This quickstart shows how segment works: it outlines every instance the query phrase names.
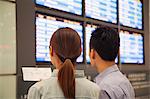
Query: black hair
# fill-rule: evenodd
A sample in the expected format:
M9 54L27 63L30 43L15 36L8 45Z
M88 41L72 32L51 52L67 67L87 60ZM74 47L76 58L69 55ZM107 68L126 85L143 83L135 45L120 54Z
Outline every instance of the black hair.
M90 42L90 50L92 49L96 50L96 51L103 60L110 61L114 61L118 54L120 43L119 33L114 29L108 26L100 26L92 32Z

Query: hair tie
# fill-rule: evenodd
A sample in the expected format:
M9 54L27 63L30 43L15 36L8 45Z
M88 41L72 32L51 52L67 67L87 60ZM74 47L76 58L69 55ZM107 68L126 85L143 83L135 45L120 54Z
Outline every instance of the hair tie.
M71 59L67 57L68 58L64 58L65 60L69 59L67 60L71 60Z
M72 63L71 59L67 58L66 58L64 62L64 63L67 62L67 61Z

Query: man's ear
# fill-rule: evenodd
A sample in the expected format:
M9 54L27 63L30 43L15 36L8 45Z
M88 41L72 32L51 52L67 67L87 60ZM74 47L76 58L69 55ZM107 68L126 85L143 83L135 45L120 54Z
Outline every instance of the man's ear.
M50 56L53 56L53 49L50 45Z
M95 50L93 49L91 49L90 54L91 58L94 59L95 59Z

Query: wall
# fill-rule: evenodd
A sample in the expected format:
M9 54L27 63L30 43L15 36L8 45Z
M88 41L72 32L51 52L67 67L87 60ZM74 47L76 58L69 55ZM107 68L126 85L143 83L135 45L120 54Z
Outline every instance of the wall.
M1 0L0 3L0 99L16 99L16 6L15 2L11 1L3 0L3 1Z

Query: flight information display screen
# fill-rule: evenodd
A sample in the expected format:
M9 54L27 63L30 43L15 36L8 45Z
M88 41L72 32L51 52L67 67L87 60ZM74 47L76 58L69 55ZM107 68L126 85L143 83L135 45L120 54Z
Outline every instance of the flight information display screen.
M121 63L128 63L143 64L144 62L144 46L143 48L144 44L143 45L144 40L142 34L135 33L121 30L120 33L120 59Z
M49 16L40 14L37 14L36 17L36 62L50 62L49 45L50 39L52 35L58 28L65 27L69 27L75 29L79 34L81 38L82 50L83 48L83 28L80 22L72 21L65 19L54 17ZM83 51L79 57L78 56L77 62L83 62Z
M86 16L92 18L108 22L113 23L117 23L117 0L85 0L85 10Z
M89 47L91 34L98 26L94 25L87 24L86 27L86 35L85 33L86 39L86 62L89 63L90 63L89 51L90 51ZM118 58L116 58L115 61L115 63L118 63Z
M142 8L143 5L141 0L119 0L119 20L120 24L126 26L139 29L142 29L142 10L143 6Z
M36 0L36 4L43 6L46 6L47 7L56 9L68 12L79 15L83 14L82 13L82 0Z

